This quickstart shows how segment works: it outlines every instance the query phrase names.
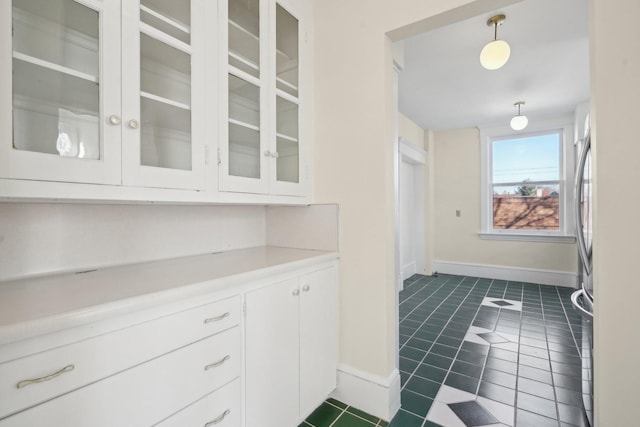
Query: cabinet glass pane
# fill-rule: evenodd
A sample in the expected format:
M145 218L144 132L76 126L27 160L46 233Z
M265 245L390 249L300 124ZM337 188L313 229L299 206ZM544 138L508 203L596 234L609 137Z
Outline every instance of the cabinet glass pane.
M277 170L276 177L278 181L299 183L299 153L298 130L298 105L277 96L277 118L277 151L278 155L277 162Z
M229 54L229 64L256 77L259 77L260 61L260 27L259 0L229 0L228 7L228 12L229 20L228 24Z
M260 179L260 91L259 87L233 75L229 75L229 175Z
M191 100L191 59L190 55L144 34L140 34L141 63L141 92L161 97L173 102L184 104L185 108L189 108Z
M190 30L191 0L140 0L140 18L142 22L151 26L185 43L190 44Z
M12 4L13 46L13 145L15 149L69 157L96 159L101 158L99 110L99 12L69 0L53 0L45 2L30 0L14 0Z
M238 122L258 128L260 125L260 88L244 80L229 74L229 118Z
M140 80L141 94L141 165L186 170L192 169L191 121L191 58L189 54L144 34L140 34L141 71Z
M141 103L142 120L141 127L141 165L186 170L192 170L191 125L191 116L190 111L150 99L142 98Z
M298 26L298 20L289 13L281 6L277 4L276 19L276 87L294 96L298 96L298 45L299 41Z
M234 176L260 179L260 133L256 130L230 122L229 125L229 174Z

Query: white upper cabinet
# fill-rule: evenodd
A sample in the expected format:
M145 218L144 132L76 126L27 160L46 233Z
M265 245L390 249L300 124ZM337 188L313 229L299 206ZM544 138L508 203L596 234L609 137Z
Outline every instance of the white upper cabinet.
M123 70L122 79L123 105L122 109L123 183L129 186L198 189L204 188L205 147L204 142L206 138L204 125L205 75L204 46L206 26L206 19L203 12L205 0L125 0L123 4Z
M306 31L301 16L309 17L312 0L122 0L0 0L0 191L0 199L119 200L134 201L193 202L308 203L310 197L308 116L305 111L311 78L305 77Z
M0 2L0 73L3 77L0 82L0 178L117 184L121 181L120 161L121 155L119 116L121 107L120 90L120 1L114 1L32 0L14 0Z
M301 138L301 95L299 68L302 28L299 19L288 9L275 0L221 0L222 11L221 17L227 20L219 24L227 28L226 37L221 37L227 72L221 74L220 93L227 96L219 110L227 123L221 123L219 144L220 187L222 191L302 196L307 194L307 146Z
M0 163L0 176L4 178L170 188L200 189L204 188L204 110L205 84L204 47L203 0L100 0L12 0L1 3L4 33L0 57L12 60L2 61L3 74L12 77L2 82L1 99L8 114L2 114L2 159Z

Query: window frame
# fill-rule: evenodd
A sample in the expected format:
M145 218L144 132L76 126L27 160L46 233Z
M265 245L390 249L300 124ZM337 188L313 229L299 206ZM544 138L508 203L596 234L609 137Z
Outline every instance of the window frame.
M575 138L573 121L571 117L564 117L553 120L539 121L535 124L530 124L526 131L515 131L506 126L480 128L481 146L481 239L570 243L575 242L573 206L572 202L574 195L573 182L575 158L574 150ZM559 230L555 231L547 230L527 230L493 229L493 141L531 137L553 133L557 133L559 137L559 177L558 181L560 193L559 208Z

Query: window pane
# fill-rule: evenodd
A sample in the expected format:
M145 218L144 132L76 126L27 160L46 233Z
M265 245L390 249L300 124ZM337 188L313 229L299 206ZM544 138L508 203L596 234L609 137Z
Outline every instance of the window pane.
M559 207L560 193L559 184L546 185L537 185L533 183L519 186L493 186L493 229L559 231Z
M560 177L560 137L558 133L493 141L492 147L493 159L493 183L513 183L529 181L558 181Z

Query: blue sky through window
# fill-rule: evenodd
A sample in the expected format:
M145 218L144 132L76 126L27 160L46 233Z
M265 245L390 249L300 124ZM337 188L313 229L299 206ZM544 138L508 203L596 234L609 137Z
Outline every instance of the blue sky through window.
M508 183L517 183L525 181L558 181L560 176L560 135L556 133L531 136L493 141L492 151L493 155L493 184Z

